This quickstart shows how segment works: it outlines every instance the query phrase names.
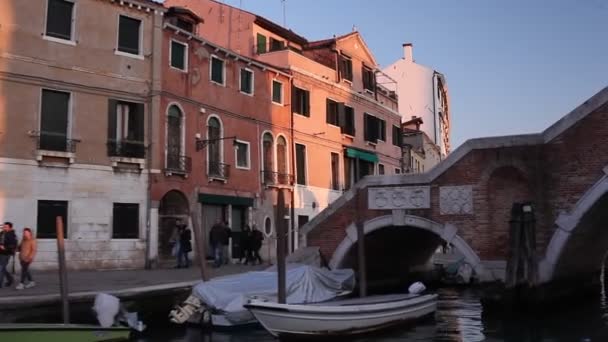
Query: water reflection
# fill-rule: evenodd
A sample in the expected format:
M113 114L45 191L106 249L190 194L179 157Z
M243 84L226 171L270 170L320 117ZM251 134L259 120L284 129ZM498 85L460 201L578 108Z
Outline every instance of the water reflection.
M608 341L608 309L604 290L595 300L574 304L567 309L557 312L550 310L535 314L522 314L507 316L497 313L488 314L483 312L479 292L473 290L441 289L437 292L440 297L435 317L408 327L403 327L376 335L346 340L357 342L427 341L458 342L494 341L521 342L594 341L603 342ZM166 328L157 327L149 331L147 336L136 340L140 342L162 341L185 342L201 341L208 342L238 342L253 341L257 342L276 341L262 329L245 330L237 332L204 332L196 327L177 327Z

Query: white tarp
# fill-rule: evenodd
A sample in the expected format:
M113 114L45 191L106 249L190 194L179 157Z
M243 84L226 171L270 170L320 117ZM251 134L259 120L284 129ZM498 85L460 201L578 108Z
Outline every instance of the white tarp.
M234 322L250 319L250 314L243 306L253 296L268 298L269 300L276 301L277 291L277 273L273 270L265 270L215 278L207 282L201 282L193 288L192 294L197 297L209 307L222 311L228 319ZM321 302L332 299L345 292L353 291L355 284L354 272L352 269L330 270L304 265L297 265L289 264L286 274L286 298L288 304L299 304Z

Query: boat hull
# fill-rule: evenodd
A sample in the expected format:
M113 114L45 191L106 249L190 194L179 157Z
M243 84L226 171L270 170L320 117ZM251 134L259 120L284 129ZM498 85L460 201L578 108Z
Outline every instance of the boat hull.
M425 295L393 301L388 296L387 300L369 304L339 305L298 305L252 302L246 306L266 329L275 337L290 336L335 336L362 334L420 319L435 313L437 304L436 295Z
M39 342L39 341L50 342L102 342L125 341L129 339L130 333L130 329L125 327L116 327L104 328L96 326L53 324L0 324L0 341Z

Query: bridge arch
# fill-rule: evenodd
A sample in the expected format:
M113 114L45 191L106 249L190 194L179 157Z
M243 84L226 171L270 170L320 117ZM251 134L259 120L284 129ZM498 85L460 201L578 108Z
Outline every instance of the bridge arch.
M604 174L598 181L585 192L570 212L564 212L559 215L555 223L555 230L547 247L544 258L539 264L540 281L546 283L575 271L589 273L595 271L599 271L608 251L608 165L603 170ZM585 248L585 253L579 253L581 248Z
M464 256L466 261L472 266L478 277L483 279L487 276L479 257L466 241L457 234L458 229L454 225L448 224L443 224L418 216L404 214L400 214L398 210L391 215L387 215L374 218L369 220L364 223L364 234L367 236L372 233L381 229L389 227L396 227L399 229L418 229L432 233L442 240L451 244ZM330 268L338 268L342 266L350 250L357 242L357 231L355 223L351 223L346 230L346 236L340 243L334 252L329 263Z

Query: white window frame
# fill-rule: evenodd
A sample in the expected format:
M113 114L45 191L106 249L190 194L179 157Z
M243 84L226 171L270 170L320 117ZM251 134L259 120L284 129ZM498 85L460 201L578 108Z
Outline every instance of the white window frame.
M247 95L248 96L254 96L255 88L255 74L253 70L249 68L240 68L239 73L239 91L243 94ZM242 89L242 69L251 73L251 93L243 92Z
M272 79L271 88L271 102L276 105L283 106L285 94L284 83L276 79ZM274 84L275 82L280 84L281 86L281 96L280 103L274 101Z
M171 39L169 53L169 64L170 68L181 72L186 73L188 72L188 66L189 60L188 56L189 50L189 45L186 43L173 39ZM184 46L185 47L184 54L184 69L177 68L172 65L172 53L173 43L176 43Z
M330 151L330 160L329 158L330 166L330 182L332 177L331 172L332 153L338 155L338 190L330 188L331 191L342 191L344 188L344 184L345 182L343 178L344 174L343 169L343 158L342 153L335 151Z
M73 4L72 11L72 20L71 31L70 36L71 34L71 39L65 39L56 37L48 36L47 33L47 24L48 16L49 0L46 0L45 11L44 24L42 38L45 40L49 41L68 45L73 46L77 45L75 37L75 33L77 6L77 2L74 0L65 0L66 2L70 2Z
M73 92L61 89L46 87L40 87L39 98L38 121L38 132L42 133L42 126L41 128L42 118L42 108L43 110L42 95L44 90L60 92L67 93L69 94L69 98L67 118L67 124L66 133L67 139L72 139L72 124L74 100L74 96Z
M276 138L274 134L270 131L268 130L264 130L266 131L263 131L260 137L261 137L260 144L260 160L261 162L260 167L261 171L265 172L266 171L272 172L276 172L277 168L276 157ZM265 168L264 145L264 138L266 134L270 135L272 139L272 159L273 157L272 164L272 169L270 170L266 170Z
M219 56L215 55L211 55L209 59L209 79L211 83L225 87L226 85L226 60L219 57ZM216 59L222 61L222 83L217 82L212 79L213 61L213 59Z
M377 172L376 170L376 175L386 175L386 166L382 163L378 163L376 164L377 166L376 165ZM384 170L384 174L380 174L380 166L382 166Z
M247 145L247 167L239 166L238 163L238 145L234 147L235 153L235 167L236 169L247 170L251 170L251 146L250 142L236 139L237 144L243 144Z
M186 120L186 113L183 107L177 102L172 102L167 105L165 112L165 140L164 149L165 155L164 160L164 164L165 170L168 166L168 152L169 130L168 132L169 124L169 111L171 107L175 105L179 109L181 113L181 133L180 150L180 154L183 155L185 154L185 144L186 126L185 128Z
M296 185L299 186L308 186L310 183L308 168L308 145L300 142L295 142L294 145L294 164L296 169L294 171L294 180ZM297 182L297 178L298 174L297 173L298 169L297 156L297 150L295 145L301 145L305 147L305 163L304 168L305 184L300 184Z
M209 123L212 118L216 118L220 124L220 139L218 143L220 147L220 158L219 163L224 165L224 140L222 139L224 136L224 124L219 115L215 114L211 114L206 118L205 133L206 139L208 140L210 139L209 134ZM206 151L206 163L207 175L209 175L209 170L210 160L209 149L207 146Z
M124 56L141 60L144 60L143 45L143 40L144 22L143 18L128 15L121 13L117 13L116 38L116 47L114 51L116 55ZM138 49L140 54L135 54L124 52L119 50L119 38L120 18L121 16L140 21L139 32L139 45Z

